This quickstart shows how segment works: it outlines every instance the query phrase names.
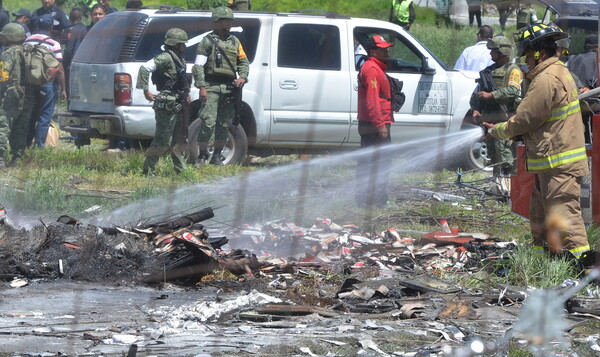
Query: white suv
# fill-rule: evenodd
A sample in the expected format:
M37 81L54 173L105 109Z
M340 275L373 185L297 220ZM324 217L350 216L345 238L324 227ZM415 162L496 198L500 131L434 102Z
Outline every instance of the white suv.
M241 163L249 150L260 153L319 152L358 147L360 140L357 131L357 66L355 62L355 42L364 43L373 34L382 34L395 45L390 51L389 74L403 81L406 101L401 110L395 114L391 133L394 143L422 137L433 137L460 130L469 109L469 98L475 86L475 74L452 71L412 35L394 24L377 20L345 17L331 13L316 14L239 12L235 16L232 32L239 37L250 60L249 82L244 86L242 121L236 129L232 128L227 148L224 152L226 163ZM71 68L69 112L59 113L60 128L82 138L120 136L138 139L152 138L155 130L154 112L141 90L134 89L140 65L160 52L165 32L174 26L186 31L190 38L185 56L190 68L195 57L197 43L212 30L211 13L207 11L165 10L118 11L109 15L91 29L76 53ZM197 152L197 136L199 125L196 114L199 106L197 89L193 88L191 95L193 99L187 148L192 156ZM484 158L477 145L473 150L465 148L466 165L471 168L482 167Z

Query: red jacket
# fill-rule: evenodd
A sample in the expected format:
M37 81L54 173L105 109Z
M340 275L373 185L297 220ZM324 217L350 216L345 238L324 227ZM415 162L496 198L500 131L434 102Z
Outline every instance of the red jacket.
M391 101L380 97L380 93L387 98L391 98L391 90L389 81L384 71L387 67L384 63L374 57L369 57L360 70L358 92L358 120L370 122L376 127L380 127L393 122L393 114L391 106Z

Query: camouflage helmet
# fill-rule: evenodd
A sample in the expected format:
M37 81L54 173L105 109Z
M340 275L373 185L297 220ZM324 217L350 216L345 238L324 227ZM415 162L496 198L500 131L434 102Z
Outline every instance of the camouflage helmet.
M166 33L164 41L164 44L170 46L174 46L180 43L184 44L188 41L188 37L187 33L183 30L178 28L170 28Z
M221 19L234 19L234 15L232 9L224 6L220 6L216 8L215 8L212 13L212 21L215 22Z
M507 38L503 36L496 36L491 39L488 39L487 44L487 48L490 50L496 50L505 56L511 58L512 56L512 42Z
M0 38L4 41L11 43L22 43L26 38L24 29L21 25L14 23L10 23L5 25L0 33Z

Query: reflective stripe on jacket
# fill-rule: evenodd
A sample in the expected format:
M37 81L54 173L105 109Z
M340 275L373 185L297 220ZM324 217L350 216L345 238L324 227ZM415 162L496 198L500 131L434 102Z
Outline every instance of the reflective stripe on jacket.
M409 8L412 2L412 0L393 0L393 4L394 14L395 14L398 21L404 23L409 23L409 16L410 16L409 12Z
M577 177L585 175L589 172L585 150L584 127L577 97L578 91L572 76L564 64L556 57L552 57L538 64L527 76L532 80L525 97L518 107L515 115L506 122L498 124L490 130L490 134L497 138L508 138L523 134L526 153L528 171L542 171L554 169L569 173Z

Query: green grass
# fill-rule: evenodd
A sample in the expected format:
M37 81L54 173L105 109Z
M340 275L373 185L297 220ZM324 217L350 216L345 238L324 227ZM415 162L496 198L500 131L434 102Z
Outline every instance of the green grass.
M86 218L81 212L94 205L102 205L102 211L110 211L115 208L137 200L159 196L174 188L185 186L195 183L212 181L218 178L237 175L242 172L253 171L253 167L236 166L220 167L208 165L199 169L190 166L180 175L175 175L170 157L162 157L157 166L157 178L149 178L141 175L142 167L145 156L141 151L114 153L104 150L105 142L95 139L91 145L78 150L72 145L62 142L59 147L53 148L28 150L22 160L20 167L13 169L5 169L0 176L0 202L15 212L23 214L42 214L46 213L75 215L79 218Z

